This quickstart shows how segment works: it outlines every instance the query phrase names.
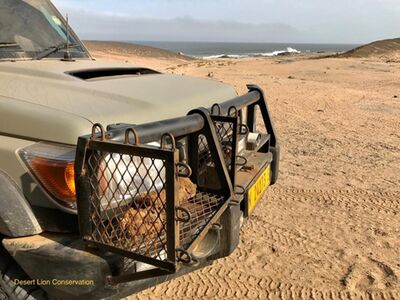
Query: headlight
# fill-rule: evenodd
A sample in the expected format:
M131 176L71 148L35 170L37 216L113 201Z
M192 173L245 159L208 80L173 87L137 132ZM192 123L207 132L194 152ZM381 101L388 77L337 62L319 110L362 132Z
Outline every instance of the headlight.
M64 206L75 209L76 207L76 194L74 172L75 148L76 147L43 143L38 143L21 150L19 153L22 159L28 167L30 171L43 188L56 200Z

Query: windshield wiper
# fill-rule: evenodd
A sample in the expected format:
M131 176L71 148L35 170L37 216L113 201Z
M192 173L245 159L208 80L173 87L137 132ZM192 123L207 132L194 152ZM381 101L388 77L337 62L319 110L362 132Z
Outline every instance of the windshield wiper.
M49 56L54 53L58 52L65 49L81 47L77 44L71 44L64 42L63 43L57 46L52 46L38 54L36 57L37 60L40 60Z

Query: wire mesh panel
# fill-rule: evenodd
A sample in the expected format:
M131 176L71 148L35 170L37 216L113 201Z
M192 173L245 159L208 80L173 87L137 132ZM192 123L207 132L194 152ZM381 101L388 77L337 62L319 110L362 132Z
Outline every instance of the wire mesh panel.
M156 262L175 261L175 216L174 212L175 202L175 169L174 159L177 155L174 151L103 142L94 142L86 157L86 176L90 189L88 205L88 219L85 232L85 240L110 247L115 250L132 255L136 258L147 258Z
M214 168L215 166L214 162L213 162L212 158L208 144L206 137L203 135L199 135L198 140L198 145L199 143L198 150L199 148L198 158L199 170L202 170L199 172L204 172L206 166Z
M234 136L234 122L219 121L215 119L213 121L224 155L225 162L228 168L229 169L234 158L235 154L234 152L233 154L234 149L234 145L233 145L235 137Z
M181 207L187 210L190 214L190 216L187 221L182 224L180 228L180 243L184 249L187 249L190 245L198 236L204 228L209 222L218 210L224 203L225 201L224 197L207 193L198 193L195 197L191 199L187 202L181 205Z
M217 174L215 164L213 160L207 138L202 134L198 136L198 156L197 165L198 163L197 170L197 179L199 187L204 188L213 188L214 190L220 188L220 181Z
M221 148L225 164L230 174L233 183L236 170L237 140L238 128L238 117L215 115L211 117L213 125L217 134L218 142ZM215 188L219 186L218 176L215 175L215 165L212 159L210 149L205 136L203 135L199 135L198 140L198 175L200 179L200 185L203 186L212 184Z

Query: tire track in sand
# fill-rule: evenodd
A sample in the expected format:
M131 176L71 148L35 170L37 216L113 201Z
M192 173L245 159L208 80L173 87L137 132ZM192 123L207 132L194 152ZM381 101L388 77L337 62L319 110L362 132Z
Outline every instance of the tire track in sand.
M217 265L172 281L170 284L164 284L158 287L146 291L136 296L131 297L131 299L159 299L160 295L164 295L162 299L294 299L292 300L301 299L305 300L312 299L340 300L373 299L395 300L400 299L400 293L396 292L359 292L327 290L296 285L295 284L279 282L267 276L262 277L253 275L248 273L243 273L238 270L229 269L224 266Z
M270 196L275 197L290 197L294 200L303 202L308 201L318 202L322 204L339 206L347 209L360 208L371 211L371 210L380 213L384 213L395 216L400 214L400 192L376 192L356 190L318 190L296 189L274 189Z
M342 229L345 235L350 226L355 226L356 239L362 239L366 229L372 226L389 226L391 221L396 217L400 207L398 193L390 193L351 191L340 191L289 189L272 189L266 194L267 201L262 201L251 220L242 230L242 243L232 256L216 262L211 266L199 271L179 278L143 292L129 299L305 299L343 299L393 300L400 299L400 290L395 287L390 288L359 290L340 285L339 280L345 275L352 257L343 258L339 255L341 248L338 240L332 237L334 230ZM308 281L300 278L301 271L295 272L306 264L308 271L314 274ZM321 274L337 281L324 284L316 280ZM310 226L307 220L315 214L317 215ZM361 252L360 257L364 259L366 254ZM294 272L287 271L286 269L294 268ZM274 255L274 247L279 255ZM354 275L362 275L362 270ZM359 278L352 278L356 283ZM351 217L349 222L348 211Z

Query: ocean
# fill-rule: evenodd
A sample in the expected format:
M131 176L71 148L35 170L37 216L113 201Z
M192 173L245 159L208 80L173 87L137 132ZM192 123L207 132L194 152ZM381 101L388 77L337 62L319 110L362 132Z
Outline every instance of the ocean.
M309 44L287 43L236 43L214 42L173 42L151 41L132 41L132 43L140 44L164 49L194 57L201 58L216 58L229 57L234 58L256 56L274 56L286 53L319 52L321 53L328 52L341 52L348 51L360 45L353 44Z

